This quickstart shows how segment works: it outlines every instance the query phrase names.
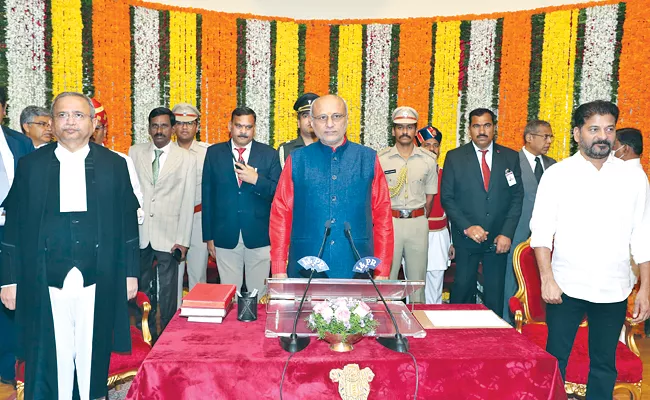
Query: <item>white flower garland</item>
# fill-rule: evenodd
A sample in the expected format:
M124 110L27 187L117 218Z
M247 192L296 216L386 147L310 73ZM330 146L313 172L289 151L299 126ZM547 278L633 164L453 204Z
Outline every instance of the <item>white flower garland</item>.
M159 22L159 15L158 11L136 6L134 12L134 75L133 102L134 106L133 125L135 143L147 143L150 139L148 131L148 116L151 110L161 105L159 76L160 66Z
M389 119L391 111L389 106L390 61L392 24L372 24L367 26L366 63L365 102L364 107L365 111L363 124L364 136L364 144L376 150L382 149L388 146Z
M470 42L470 47L467 76L467 85L466 94L467 98L465 112L465 121L469 125L469 113L476 108L492 108L492 102L494 83L495 53L496 29L497 20L484 20L471 21ZM460 143L461 145L470 141L470 137L468 133L464 138L464 143ZM467 126L459 126L458 130L468 129Z
M246 21L246 105L255 111L256 115L256 140L260 142L268 144L270 136L270 124L269 126L271 98L270 97L271 41L270 36L271 30L269 21L264 21L252 19Z
M7 0L6 5L7 24L6 33L8 80L8 97L11 104L8 114L11 127L17 131L21 130L19 119L21 113L24 108L31 105L45 107L46 99L46 93L45 54L44 50L45 42L45 5L44 0Z
M612 80L618 20L618 4L586 8L586 16L583 59L579 100L580 104L596 100L612 100Z

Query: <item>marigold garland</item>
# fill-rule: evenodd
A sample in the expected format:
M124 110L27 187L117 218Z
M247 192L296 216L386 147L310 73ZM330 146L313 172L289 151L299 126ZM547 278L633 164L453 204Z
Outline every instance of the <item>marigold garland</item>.
M430 109L429 98L428 86L432 72L431 65L424 60L431 60L432 48L428 45L432 40L431 23L425 20L402 25L400 33L399 83L398 92L398 106L409 106L415 109L419 115L418 128L424 125L427 121L428 110Z
M557 160L567 158L570 152L571 130L571 119L573 108L573 86L577 30L579 9L554 12L546 15L544 29L544 37L539 107L539 118L548 121L551 125L555 138L547 155Z
M531 25L531 16L524 13L512 13L503 19L502 49L499 102L499 143L516 150L523 145L522 134L527 121L527 109L529 89L529 79L531 55L531 29L521 29Z
M107 141L107 146L117 151L126 153L132 143L132 104L131 75L130 12L128 4L109 0L93 0L93 31L94 83L95 95L102 103L109 117L109 125Z
M196 39L197 33L196 18L196 14L190 13L171 11L169 15L169 49L169 56L170 60L169 67L169 104L170 108L181 102L196 105L197 101L196 90L197 75L196 62Z
M298 24L291 22L277 22L276 35L275 82L275 102L274 113L275 121L274 128L274 143L276 147L288 140L296 139L296 113L293 109L293 105L297 97L298 93L299 52L298 51Z
M325 23L316 21L310 21L306 23L305 47L304 82L304 92L311 92L319 95L323 95L329 93L330 61L330 46L329 25Z
M53 35L52 40L53 56L52 60L53 80L52 85L55 96L64 91L72 91L81 92L83 88L82 38L82 29L83 29L80 0L51 0L51 6Z
M345 25L340 27L339 32L339 55L337 85L337 94L346 100L348 108L348 117L347 138L352 141L358 143L360 142L361 117L361 109L362 105L361 100L362 76L363 30L361 25Z
M434 86L432 120L433 125L439 129L443 135L439 160L439 165L444 165L444 160L447 152L457 147L457 126L459 95L458 83L459 79L460 43L460 21L438 23L436 33L436 45L435 52L438 56L434 71Z

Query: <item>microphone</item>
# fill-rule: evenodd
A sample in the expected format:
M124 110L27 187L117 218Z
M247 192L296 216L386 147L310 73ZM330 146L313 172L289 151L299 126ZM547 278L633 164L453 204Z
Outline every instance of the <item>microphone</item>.
M407 338L400 333L395 317L389 308L383 296L379 290L373 278L368 265L364 265L363 269L374 286L392 321L396 333L394 337L377 337L377 341L382 345L396 352L405 353L409 351L409 344ZM344 233L350 244L356 261L358 262L361 258L359 253L355 245L352 237L350 224L346 221L344 224ZM356 270L357 265L355 265Z
M319 250L318 257L305 257L299 260L300 265L311 270L304 293L303 294L297 311L294 320L292 334L288 337L280 337L280 345L286 352L295 353L306 348L310 341L310 336L298 337L296 332L298 320L303 307L303 305L315 271L323 272L329 269L325 262L321 259L326 243L326 241L331 232L331 221L328 219L325 223L325 230L321 246Z

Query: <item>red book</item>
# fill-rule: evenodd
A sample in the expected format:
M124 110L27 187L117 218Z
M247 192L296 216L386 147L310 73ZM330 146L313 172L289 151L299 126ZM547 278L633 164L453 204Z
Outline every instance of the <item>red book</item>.
M226 284L217 284L199 283L183 298L182 307L208 308L223 309L227 308L231 303L236 291L236 285Z

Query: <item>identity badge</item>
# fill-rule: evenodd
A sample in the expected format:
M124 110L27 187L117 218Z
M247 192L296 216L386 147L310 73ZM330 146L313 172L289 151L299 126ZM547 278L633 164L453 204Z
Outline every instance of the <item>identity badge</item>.
M509 186L512 186L516 184L517 183L513 172L511 170L507 169L505 171L505 176Z

